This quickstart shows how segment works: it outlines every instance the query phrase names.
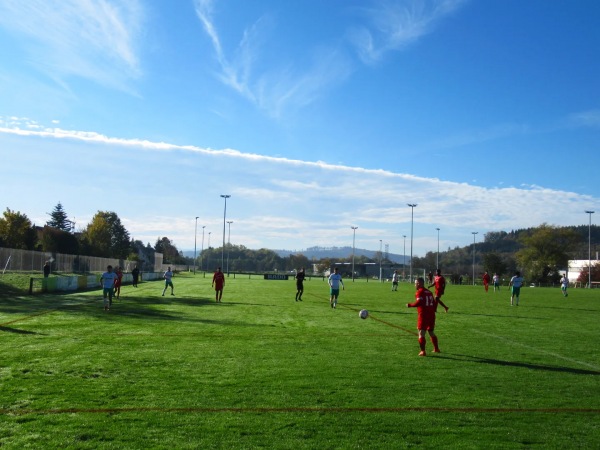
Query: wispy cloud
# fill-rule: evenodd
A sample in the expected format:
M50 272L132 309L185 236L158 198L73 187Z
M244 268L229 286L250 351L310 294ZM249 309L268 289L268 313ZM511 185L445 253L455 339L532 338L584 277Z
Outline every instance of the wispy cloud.
M515 136L522 135L535 131L527 124L518 124L507 123L495 125L482 129L467 131L449 136L432 142L431 145L434 149L442 149L455 148L473 144L477 144Z
M130 82L141 75L140 61L137 51L137 40L140 34L144 18L144 12L139 0L62 0L58 2L43 0L5 0L0 3L0 26L24 39L31 64L68 90L70 77L81 77L109 87L131 92Z
M196 13L201 22L204 29L211 41L220 70L218 77L223 83L252 100L254 100L254 96L248 85L248 76L252 69L253 58L251 53L252 35L256 35L258 27L257 24L249 30L244 33L244 38L240 44L238 50L239 57L237 61L230 62L224 51L219 34L214 23L213 13L214 11L214 5L212 0L195 0L195 7Z
M35 199L38 203L54 196L66 204L79 198L96 198L95 207L114 209L128 221L128 228L136 239L154 242L159 232L189 248L192 223L184 217L203 216L202 224L221 238L223 216L214 212L222 209L221 193L233 194L228 204L228 215L234 222L231 238L245 246L297 249L315 245L347 245L352 224L360 227L360 244L372 248L382 240L393 243L394 252L398 251L402 235L410 229L410 210L405 203L418 203L415 213L416 234L415 252L422 255L432 246L435 226L443 228L443 246L466 245L471 231L507 230L537 226L542 223L569 225L586 209L595 208L599 198L535 186L487 188L391 171L259 155L228 149L218 150L137 139L113 138L98 133L42 127L31 119L1 118L10 127L0 127L0 137L26 151L9 154L7 164L14 168L5 182L12 185L29 176L32 157L44 168L33 174L49 187L43 199ZM110 174L97 164L100 155L103 159L117 158L123 163L144 161L144 180L163 179L165 163L182 180L191 180L190 185L173 196L160 183L148 182L140 189L140 178L123 179L118 172ZM118 186L121 192L136 192L138 201L133 204L127 195L111 197L107 206L103 206L102 186ZM169 204L169 218L159 218L154 208L146 207L163 201ZM68 178L68 185L60 186L66 163L78 167ZM80 219L90 214L87 200L82 213L76 213ZM72 198L66 198L74 185L78 187ZM47 204L40 208L43 214L49 208ZM196 182L199 170L204 175ZM498 204L511 206L498 209Z
M600 128L600 110L594 109L570 114L555 121L549 123L532 125L525 123L505 123L493 125L485 128L464 131L431 142L428 146L434 149L444 149L457 148L474 144L479 144L491 141L519 136L552 133L566 129L583 128Z
M219 70L217 76L223 84L234 90L271 116L277 118L289 111L304 107L316 101L330 89L344 82L356 69L356 63L342 47L343 36L339 36L339 42L324 44L306 50L306 54L301 57L303 63L291 59L286 55L279 58L279 67L267 67L259 63L265 55L268 34L273 28L274 17L263 16L240 33L241 38L233 51L227 51L224 47L216 23L215 0L195 0L195 10L204 30L210 39ZM467 0L408 0L402 1L374 0L369 7L359 7L361 21L366 23L348 33L349 38L363 61L369 63L380 60L387 52L400 49L432 31L437 23L462 5Z
M363 62L368 63L377 62L390 51L400 50L433 31L438 22L462 6L466 0L403 0L399 1L384 0L373 3L373 6L360 8L361 16L368 22L366 25L355 28L348 36L356 47L358 53Z
M299 66L297 62L285 57L281 57L281 65L271 68L259 67L258 61L264 56L266 39L266 34L272 25L272 19L264 15L240 33L242 37L235 49L228 53L223 47L219 33L215 24L213 0L195 0L196 13L211 42L219 69L217 76L220 81L246 98L271 117L278 118L288 111L303 107L315 101L328 89L346 79L352 71L352 64L340 49L334 46L324 46L310 50L311 54L309 61L305 66Z
M589 110L573 114L568 118L569 125L577 127L585 127L600 128L600 112L599 108L594 110Z

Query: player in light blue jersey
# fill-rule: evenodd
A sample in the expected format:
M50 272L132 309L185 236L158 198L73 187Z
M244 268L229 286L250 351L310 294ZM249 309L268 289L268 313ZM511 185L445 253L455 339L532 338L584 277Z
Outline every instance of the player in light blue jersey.
M174 286L172 280L173 276L173 272L171 271L171 267L169 266L167 271L165 271L163 277L165 280L165 285L162 294L163 297L169 286L171 289L171 295L174 295Z
M103 289L103 296L104 310L107 311L111 308L114 291L115 282L118 278L117 274L113 272L113 269L111 265L107 265L107 272L103 273L100 279L100 282Z
M567 289L569 285L569 280L566 274L562 277L561 282L561 287L562 293L564 297L568 297L568 294Z
M510 279L509 285L511 289L511 306L513 306L513 301L516 300L516 306L520 305L519 304L520 289L523 283L523 279L521 276L519 271L516 271L514 276Z
M345 289L343 284L342 277L338 272L338 268L336 266L333 273L329 276L328 281L330 288L330 306L335 309L337 304L337 300L339 295L339 288L341 284L343 290Z

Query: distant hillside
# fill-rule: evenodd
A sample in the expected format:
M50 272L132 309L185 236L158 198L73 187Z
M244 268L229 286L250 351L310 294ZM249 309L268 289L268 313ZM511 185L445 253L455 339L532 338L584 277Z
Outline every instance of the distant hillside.
M517 269L516 254L522 247L521 237L537 231L539 227L507 231L491 231L485 233L483 241L476 244L476 265L481 266L483 255L495 253L506 263L508 272ZM562 227L573 231L581 237L569 250L570 259L588 260L588 251L591 250L593 259L599 259L600 249L600 225L580 225L578 226ZM469 274L473 269L473 244L440 252L439 257L440 266L450 273ZM292 254L297 255L301 254L310 260L317 261L326 258L347 258L352 256L352 247L315 247L298 250L270 250L281 258L285 258ZM431 251L422 257L413 257L413 264L419 267L434 268L438 265L438 256L436 252ZM388 254L384 253L384 257L396 264L410 264L410 257L399 254ZM355 248L355 257L363 256L372 259L378 258L379 252L371 250ZM183 251L184 256L193 257L194 251Z
M281 257L286 257L292 254L297 255L302 254L312 261L312 259L319 260L325 258L347 258L352 256L352 247L347 246L345 247L312 247L302 250L271 250ZM406 261L403 255L390 253L386 255L384 252L384 257L395 263L401 264L405 262L408 264L410 261L410 256L406 256ZM355 248L355 257L364 256L373 259L378 257L379 252L365 249ZM192 258L194 257L194 251L187 250L182 252L184 256ZM197 251L197 255L201 252Z
M290 255L304 255L309 259L313 259L317 260L325 258L347 258L352 256L352 247L311 247L304 250L272 250L279 256L283 258ZM379 252L362 248L356 248L353 255L357 257L362 256L373 259L379 257ZM404 256L393 253L385 254L384 252L383 257L388 259L393 262L400 264L404 263ZM182 252L185 257L194 258L194 250L186 250ZM406 264L410 264L410 256L406 256ZM196 254L199 255L200 251L198 250Z
M277 253L280 257L286 257L292 254L301 254L312 260L312 259L319 260L323 258L347 258L352 256L352 247L348 246L344 247L312 247L305 249L296 251L286 250L281 250L277 249L272 251ZM378 257L379 253L380 252L371 250L355 248L354 254L357 257L361 255L372 259ZM395 263L403 263L405 260L403 255L395 254L391 253L387 254L384 253L384 257ZM410 257L406 256L406 263L410 263Z

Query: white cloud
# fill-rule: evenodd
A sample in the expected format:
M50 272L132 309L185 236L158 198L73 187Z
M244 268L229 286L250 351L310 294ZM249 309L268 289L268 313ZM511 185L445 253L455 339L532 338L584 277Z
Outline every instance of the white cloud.
M216 23L217 16L213 0L195 0L196 13L211 42L219 69L218 77L222 83L234 90L272 117L279 118L290 111L302 108L316 101L330 89L341 84L356 70L355 65L336 42L310 48L292 61L287 54L278 58L279 66L269 67L260 64L267 52L268 34L274 27L273 17L263 16L240 33L241 38L236 48L229 52L224 48ZM409 0L400 2L380 1L370 2L372 6L360 8L361 19L368 23L348 33L350 41L355 45L362 60L366 62L377 61L390 51L400 49L432 31L437 23L459 7L465 0Z
M130 91L129 82L141 75L140 61L136 49L144 18L144 13L139 0L63 0L56 2L41 0L4 0L0 5L0 26L19 36L24 38L26 50L30 56L30 63L68 90L68 80L72 77L81 77L109 87Z
M254 248L259 247L300 249L315 245L346 246L351 238L350 225L359 226L358 244L366 249L378 247L380 238L391 245L391 251L397 254L403 237L410 232L410 209L406 203L415 203L415 254L422 255L432 248L436 227L443 228L442 239L446 246L467 245L473 231L479 231L482 238L486 231L510 230L537 226L542 223L565 225L578 224L577 219L585 209L594 209L599 203L598 198L536 186L488 188L388 171L243 153L232 149L216 150L136 139L111 138L94 132L68 131L56 128L39 129L22 126L20 129L0 127L0 137L3 148L20 148L21 152L7 152L5 164L13 168L4 181L16 188L10 204L0 206L22 209L24 205L41 211L29 217L45 220L44 214L60 199L69 212L71 204L81 203L77 208L78 225L84 226L81 220L99 209L117 211L134 238L153 243L160 235L175 240L180 248L190 248L193 244L194 216L202 217L200 221L218 242L222 238L223 202L218 194L227 193L232 195L227 204L228 219L235 221L231 228L232 242ZM124 169L135 163L136 172L106 171L101 161L117 159ZM29 186L45 185L44 196L36 196ZM26 118L21 125L36 123ZM34 174L32 160L37 164ZM29 182L35 176L35 185Z
M388 52L400 50L413 43L424 36L432 32L439 21L445 18L464 4L466 0L405 0L399 1L384 0L373 2L372 6L359 8L362 17L367 20L368 24L357 28L349 32L349 38L355 46L360 57L365 63L371 63L381 60Z
M310 50L309 62L303 66L290 59L287 55L279 59L283 61L279 67L261 68L257 63L264 55L267 40L265 35L271 27L272 20L264 15L242 32L239 43L229 57L223 46L215 22L213 0L195 0L196 13L211 42L219 68L218 79L224 84L246 98L271 117L278 118L286 113L313 103L331 87L344 81L352 71L352 64L337 47L324 46Z

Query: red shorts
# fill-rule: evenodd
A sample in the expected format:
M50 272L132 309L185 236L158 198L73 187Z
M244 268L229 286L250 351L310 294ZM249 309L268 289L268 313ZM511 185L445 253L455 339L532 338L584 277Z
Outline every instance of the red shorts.
M435 315L431 316L427 315L420 315L418 316L417 325L417 329L422 330L434 330L435 326Z
M224 284L222 283L215 283L215 290L218 291L223 290Z

